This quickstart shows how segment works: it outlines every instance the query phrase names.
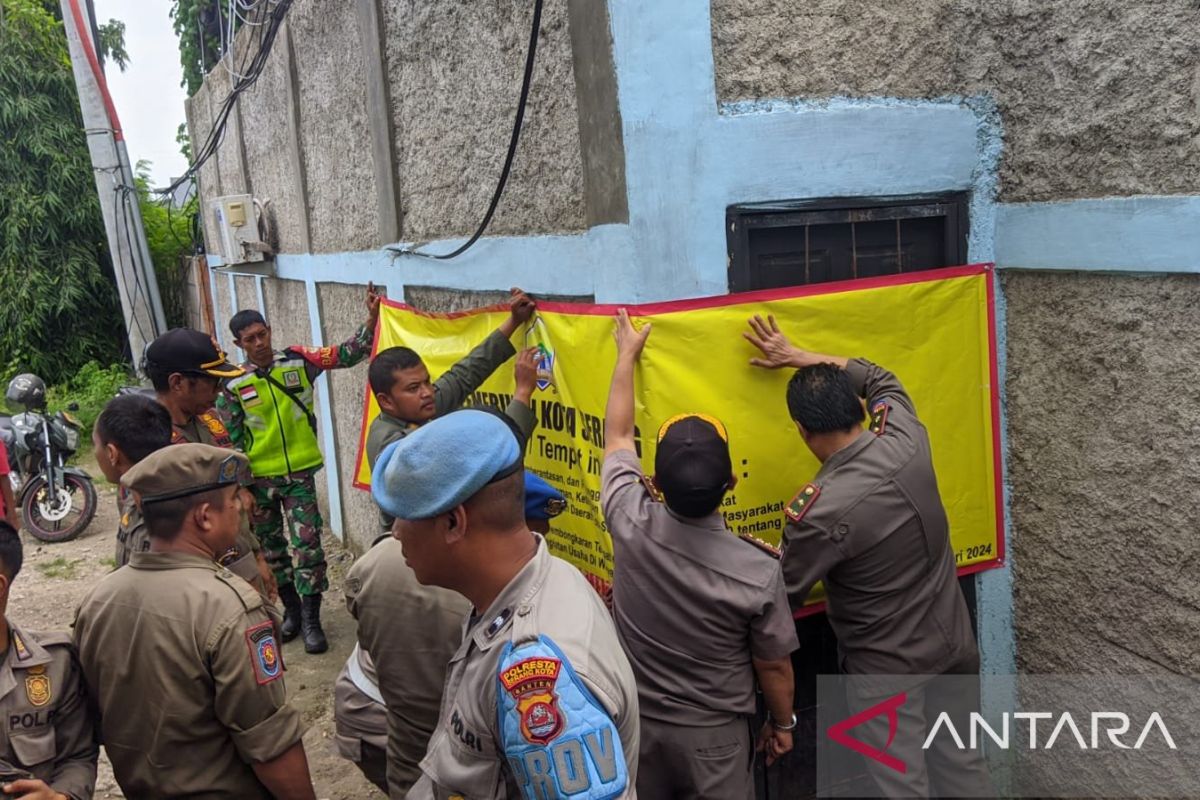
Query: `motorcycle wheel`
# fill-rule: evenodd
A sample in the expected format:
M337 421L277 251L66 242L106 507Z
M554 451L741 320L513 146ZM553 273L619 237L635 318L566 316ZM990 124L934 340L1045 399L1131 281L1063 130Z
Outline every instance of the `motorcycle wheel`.
M53 502L44 477L38 476L32 479L22 498L23 527L39 540L46 542L64 542L75 538L87 527L96 513L98 501L96 492L91 480L72 474L64 474L63 486L59 488L57 502Z

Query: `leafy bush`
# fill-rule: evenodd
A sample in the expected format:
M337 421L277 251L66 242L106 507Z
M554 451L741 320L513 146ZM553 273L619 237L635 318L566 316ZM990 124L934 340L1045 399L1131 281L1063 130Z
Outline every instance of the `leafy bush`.
M71 402L78 403L78 410L70 413L83 424L83 437L89 437L93 425L100 412L108 401L113 398L120 387L137 383L129 375L124 366L114 365L103 367L93 361L88 363L65 383L48 387L47 403L49 411L66 410ZM85 438L83 448L88 447L89 438Z

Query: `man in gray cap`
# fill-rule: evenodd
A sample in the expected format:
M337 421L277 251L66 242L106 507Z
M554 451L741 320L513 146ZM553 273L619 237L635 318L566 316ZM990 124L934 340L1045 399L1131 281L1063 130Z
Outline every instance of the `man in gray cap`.
M601 504L614 549L613 611L617 630L637 676L641 717L641 766L638 791L645 798L741 798L753 796L751 719L756 710L755 683L761 686L769 716L758 736L757 748L766 751L768 765L792 749L792 730L798 725L793 710L793 673L789 654L799 646L777 556L731 534L721 512L721 501L735 484L728 435L722 422L705 414L680 414L664 422L657 437L654 478L644 475L634 444L634 368L650 331L650 324L637 331L622 308L617 318L617 358L607 407Z
M604 606L576 568L549 554L544 539L525 526L522 448L509 421L482 410L462 410L434 420L384 450L372 473L372 491L378 505L397 519L393 531L418 582L450 588L468 598L472 607L463 642L451 660L438 724L420 767L423 775L407 796L411 799L469 797L635 796L638 750L637 695L633 675Z
M279 616L248 583L213 561L236 540L243 506L239 478L244 478L247 464L245 456L206 444L183 444L154 451L123 475L122 484L138 495L151 541L150 551L133 553L129 565L102 578L81 603L73 626L89 694L98 707L101 738L122 791L129 797L208 796L313 798L299 712L287 703L277 633Z

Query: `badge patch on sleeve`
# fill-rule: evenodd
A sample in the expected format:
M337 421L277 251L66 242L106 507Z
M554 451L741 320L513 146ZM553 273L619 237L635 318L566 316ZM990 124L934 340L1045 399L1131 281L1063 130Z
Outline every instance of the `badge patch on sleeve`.
M879 400L871 407L870 430L877 435L881 435L885 432L888 413L890 409L890 407L886 400Z
M249 649L256 680L259 685L264 685L278 679L282 674L282 665L280 653L277 645L273 622L267 621L249 628L245 632L245 636Z
M497 674L497 712L503 750L524 798L563 797L573 800L599 800L618 796L628 785L628 773L616 725L602 705L577 676L566 657L547 636L517 647L507 644Z

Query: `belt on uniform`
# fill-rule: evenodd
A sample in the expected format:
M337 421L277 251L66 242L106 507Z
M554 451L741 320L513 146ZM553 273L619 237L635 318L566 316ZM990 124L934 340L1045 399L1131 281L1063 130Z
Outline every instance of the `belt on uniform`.
M382 705L386 705L377 685L363 671L359 660L360 646L356 644L348 660L347 665L348 676L353 684L366 695L376 702Z

